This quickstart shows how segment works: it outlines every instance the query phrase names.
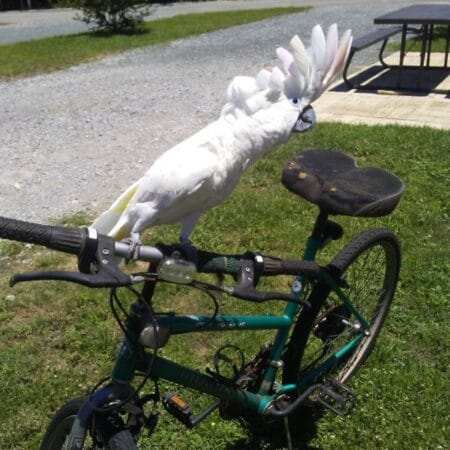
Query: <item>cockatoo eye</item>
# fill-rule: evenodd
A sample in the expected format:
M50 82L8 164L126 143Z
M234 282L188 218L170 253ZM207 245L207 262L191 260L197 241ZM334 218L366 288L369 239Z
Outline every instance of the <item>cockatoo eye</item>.
M297 98L293 98L292 101L295 105L296 104L298 103L298 99Z

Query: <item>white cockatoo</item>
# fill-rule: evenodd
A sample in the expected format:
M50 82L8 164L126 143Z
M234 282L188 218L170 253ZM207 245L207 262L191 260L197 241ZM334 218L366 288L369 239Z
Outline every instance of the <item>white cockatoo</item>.
M156 225L181 223L180 242L189 244L189 237L202 213L224 201L231 193L237 184L244 170L270 150L287 141L293 131L303 131L314 124L315 117L310 104L322 94L337 77L343 69L351 47L352 37L350 30L346 31L339 41L337 25L330 26L326 37L320 25L313 27L310 46L307 50L297 35L290 41L290 51L280 47L276 50L282 68L262 69L256 78L239 76L232 80L227 90L227 102L217 120L157 158L144 176L132 185L94 222L93 227L100 233L107 234L117 240L129 237L135 242L139 242L140 233L149 227Z

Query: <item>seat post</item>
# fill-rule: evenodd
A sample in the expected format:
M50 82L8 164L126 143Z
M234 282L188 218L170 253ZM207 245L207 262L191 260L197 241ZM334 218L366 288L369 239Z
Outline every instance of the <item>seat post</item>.
M321 209L319 214L317 217L311 236L308 238L306 247L303 256L305 261L314 261L316 256L317 251L323 246L324 238L324 232L326 228L327 223L328 213Z
M323 238L325 233L326 228L329 214L325 211L321 209L316 219L313 230L311 236L311 238L316 240L320 242Z

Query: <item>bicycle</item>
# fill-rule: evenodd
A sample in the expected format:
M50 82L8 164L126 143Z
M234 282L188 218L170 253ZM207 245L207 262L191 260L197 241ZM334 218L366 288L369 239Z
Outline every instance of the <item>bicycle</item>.
M324 267L315 262L316 254L331 241L342 238L343 227L329 219L330 215L347 215L359 217L377 217L389 214L396 208L404 189L403 181L388 172L377 168L358 169L352 158L339 151L329 150L306 150L284 167L282 182L290 191L319 206L319 212L301 260L284 260L255 252L233 255L226 255L199 250L187 252L182 245L135 245L126 241L116 242L90 228L76 229L36 224L0 217L0 237L39 245L78 256L78 272L35 272L13 275L11 284L39 280L57 280L73 282L93 288L110 288L110 308L125 336L110 376L97 385L88 396L71 400L58 410L51 421L41 444L41 450L104 448L112 450L134 450L142 431L154 432L159 412L146 412L146 406L160 402L168 412L188 428L194 427L217 409L224 418L253 416L268 419L285 419L306 402L314 401L338 414L348 414L354 402L354 394L345 384L366 359L373 348L395 293L400 269L400 249L397 237L388 229L368 229L355 237ZM230 345L219 348L214 357L214 368L205 373L183 366L158 355L158 350L166 345L171 335L203 331L258 330L277 330L274 341L262 347L252 360L246 362L240 349ZM183 284L210 293L216 309L211 316L158 313L153 309L152 296L159 282ZM241 300L259 303L275 299L287 305L280 315L237 316L220 314L215 293L227 294ZM165 380L217 398L210 406L194 416L189 405L178 394L168 393L161 396L158 380ZM267 292L256 289L261 277L294 275L291 292ZM118 268L117 257L150 263L146 272L127 274ZM234 276L233 285L215 284L195 279L196 272ZM117 297L117 288L128 288L136 298L127 313ZM150 379L156 384L154 393L142 395L141 390ZM136 376L143 377L136 389L131 384ZM224 375L223 366L228 364L230 370ZM135 288L138 283L144 285L140 291ZM126 317L125 324L118 311Z

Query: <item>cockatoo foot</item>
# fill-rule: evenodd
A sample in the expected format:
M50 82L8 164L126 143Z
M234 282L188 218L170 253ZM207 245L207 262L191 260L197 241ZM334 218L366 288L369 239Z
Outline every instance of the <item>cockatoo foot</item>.
M125 259L126 263L135 258L137 249L142 243L140 239L140 233L131 233L129 238L123 240L128 243L129 243L130 247L129 248L129 253L127 258Z
M130 234L130 238L131 242L137 243L136 244L136 245L140 245L141 243L140 237L140 233L137 233L135 232Z

